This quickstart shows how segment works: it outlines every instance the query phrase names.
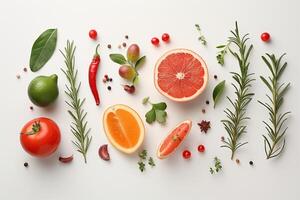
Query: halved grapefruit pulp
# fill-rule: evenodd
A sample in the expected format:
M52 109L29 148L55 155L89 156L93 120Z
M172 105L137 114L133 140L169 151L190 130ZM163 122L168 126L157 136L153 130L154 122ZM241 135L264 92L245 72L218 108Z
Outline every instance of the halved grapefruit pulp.
M123 105L115 105L108 108L105 112L103 118L104 129L107 137L114 147L121 151L125 153L131 153L135 152L142 143L144 138L144 126L140 117L134 110L127 106Z
M184 49L174 49L164 54L157 62L155 68L154 75L154 79L155 85L159 92L172 100L181 102L188 101L193 99L202 93L206 86L208 81L208 72L207 67L203 59L197 54L190 50Z
M177 149L177 148L182 142L191 129L192 123L190 120L188 120L181 122L176 128L171 131L171 132L163 141L159 146L157 153L158 158L163 159L167 157Z

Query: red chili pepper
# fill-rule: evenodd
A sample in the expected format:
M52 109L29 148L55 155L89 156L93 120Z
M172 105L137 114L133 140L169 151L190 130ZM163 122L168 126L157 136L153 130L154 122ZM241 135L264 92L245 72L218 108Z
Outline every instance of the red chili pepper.
M96 48L95 54L89 68L89 83L91 90L96 102L96 105L99 105L100 103L100 99L97 87L96 79L97 77L97 73L100 62L101 61L100 56L98 53L98 51L99 43Z

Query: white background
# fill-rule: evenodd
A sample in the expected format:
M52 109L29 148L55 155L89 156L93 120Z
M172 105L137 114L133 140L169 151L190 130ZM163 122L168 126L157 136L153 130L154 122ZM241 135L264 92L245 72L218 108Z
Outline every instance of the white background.
M62 200L103 199L239 199L251 200L264 198L274 200L285 199L295 200L300 198L299 181L300 176L299 121L299 43L299 1L259 0L245 1L235 0L219 1L211 0L171 1L105 0L82 1L66 0L37 1L32 0L22 1L11 0L1 2L0 11L0 51L1 124L2 128L0 143L0 199ZM136 154L128 157L109 146L112 161L106 163L98 157L98 147L107 142L102 126L102 115L105 108L112 104L121 103L126 104L136 109L143 119L146 111L151 108L140 103L144 96L150 96L153 102L165 101L168 105L168 118L166 126L145 124L147 134L143 145L153 157L159 143L177 123L190 118L194 124L190 135L174 155L163 161L156 160L157 166L152 169L148 167L145 173L140 173L137 164L138 158ZM217 64L215 46L223 43L229 35L229 30L234 28L234 20L238 20L242 34L250 32L251 42L254 46L250 68L257 80L252 87L256 95L248 108L251 119L248 124L248 132L241 140L250 142L236 153L241 162L240 166L230 159L230 151L220 148L220 137L225 134L220 120L224 118L223 109L230 104L224 99L215 109L205 104L205 100L210 99L213 87L223 79L227 80L226 95L232 96L231 78L229 72L237 69L237 62L230 56L226 57L224 68ZM154 64L161 54L168 50L179 47L189 48L200 54L207 62L210 74L209 86L202 96L190 103L180 104L168 100L155 90L152 77ZM291 82L292 86L286 97L284 109L292 111L288 124L286 148L281 157L270 161L265 159L262 135L264 131L262 120L267 118L266 111L257 103L258 99L265 100L266 89L257 76L269 74L260 57L266 52L281 54L285 52L288 65L284 79ZM88 121L92 131L93 140L88 155L88 164L84 164L81 155L74 151L71 141L72 137L69 127L71 121L64 103L66 97L63 91L66 80L59 68L64 67L63 58L58 50L64 48L67 39L74 40L77 47L76 55L79 77L83 84L80 95L87 98L85 107L88 112ZM52 157L45 159L32 158L23 151L20 145L18 132L27 121L37 116L45 116L54 119L61 127L62 141L59 149ZM119 85L124 82L118 77L118 66L108 59L108 53L126 52L117 48L118 44L122 43L126 34L131 38L126 43L139 43L143 55L147 55L147 61L140 71L140 81L135 95L127 95ZM57 73L59 77L60 97L54 105L46 109L34 107L34 111L29 110L31 103L27 96L27 86L31 79L38 75L48 75ZM28 66L31 46L40 33L46 29L58 27L58 40L56 52L46 66L36 73L22 71L23 67ZM101 107L96 107L87 83L87 70L97 42L89 40L88 31L92 28L98 29L102 61L98 76L100 92L102 98ZM160 37L163 32L168 32L171 37L171 44L161 44L159 48L152 47L150 40L154 36ZM222 172L213 176L208 172L214 156L218 156L222 161L224 168ZM212 127L206 135L201 133L196 123L203 119L211 120ZM194 23L199 23L208 42L207 48L197 41L198 34L194 27ZM114 78L111 93L101 81L105 73ZM65 165L58 162L58 156L74 154L74 161L70 164ZM261 42L260 33L267 31L272 35L272 42L268 44ZM181 154L183 149L190 149L193 155L189 161L182 159ZM202 142L208 150L203 154L198 154L196 148ZM108 43L113 45L112 51L105 48ZM251 160L255 161L253 168L247 163ZM22 167L24 162L29 162L29 168ZM212 78L214 74L218 74L218 82ZM21 80L16 79L17 74L21 74ZM201 113L202 108L207 110L206 114Z

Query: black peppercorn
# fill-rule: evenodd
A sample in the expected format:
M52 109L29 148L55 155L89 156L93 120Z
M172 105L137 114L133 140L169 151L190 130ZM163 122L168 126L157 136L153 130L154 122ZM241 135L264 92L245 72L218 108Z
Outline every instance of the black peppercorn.
M252 167L253 163L254 165L253 161L249 161L249 163Z
M25 166L27 168L29 165L26 161L24 164L24 168Z
M110 91L111 90L111 86L109 86L106 88Z

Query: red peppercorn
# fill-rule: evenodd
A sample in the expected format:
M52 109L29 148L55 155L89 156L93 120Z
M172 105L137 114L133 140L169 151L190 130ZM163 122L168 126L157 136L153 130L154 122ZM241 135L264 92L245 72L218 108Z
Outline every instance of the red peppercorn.
M168 33L164 33L162 36L162 40L165 42L168 42L170 38L169 34Z
M97 38L97 31L93 29L89 31L89 37L94 40L98 39Z
M270 34L266 32L265 32L261 34L261 40L265 42L268 42L270 39Z
M205 151L205 146L203 145L199 145L198 147L198 151L202 153Z
M151 43L156 46L159 45L159 39L157 37L154 37L151 39Z
M188 150L184 150L182 153L183 158L185 159L189 159L191 156L191 152Z

